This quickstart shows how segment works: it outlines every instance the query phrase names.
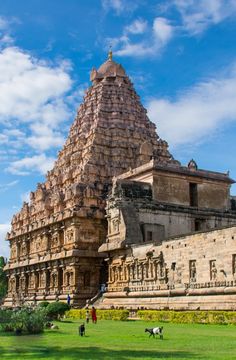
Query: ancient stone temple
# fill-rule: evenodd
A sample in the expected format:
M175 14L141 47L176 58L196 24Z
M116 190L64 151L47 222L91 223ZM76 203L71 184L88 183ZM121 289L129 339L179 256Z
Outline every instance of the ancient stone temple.
M100 306L105 308L111 306L132 308L169 309L227 309L236 310L236 225L236 214L230 207L229 187L232 181L227 174L206 171L198 169L195 162L191 161L187 167L180 166L176 167L171 164L160 164L155 159L135 169L129 171L113 179L113 187L107 201L108 234L106 243L101 245L100 251L108 253L109 259L109 274L108 289Z
M107 264L103 262L105 254L98 253L98 247L106 241L107 223L105 215L106 199L111 186L112 178L130 169L144 164L153 157L161 164L178 165L168 151L166 142L161 140L156 133L154 124L150 122L130 80L121 66L112 60L112 55L110 51L108 60L97 70L93 69L91 75L92 86L87 90L63 149L59 153L58 158L52 170L48 172L44 183L38 184L37 189L30 194L30 203L24 203L21 211L13 216L11 232L7 236L10 246L10 258L6 268L9 281L8 294L4 304L10 306L25 303L59 299L64 301L69 293L74 305L81 305L96 294L101 283L106 281Z
M122 66L114 62L110 51L108 60L97 70L93 69L90 77L92 84L85 95L63 149L59 153L53 169L46 174L46 179L31 195L29 203L24 203L20 212L13 217L11 231L7 237L11 250L10 259L5 269L9 280L8 294L4 304L8 306L59 300L65 301L70 293L72 305L82 306L97 294L101 285L107 283L107 290L100 302L101 307L108 308L112 306L135 308L167 308L188 309L205 308L236 309L236 211L231 208L230 187L234 181L226 174L198 169L196 162L192 159L187 166L183 166L170 155L167 143L158 137L154 124L149 120L142 104Z

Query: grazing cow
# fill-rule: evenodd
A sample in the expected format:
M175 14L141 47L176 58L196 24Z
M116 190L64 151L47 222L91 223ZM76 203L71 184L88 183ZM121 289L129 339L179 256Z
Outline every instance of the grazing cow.
M56 330L60 329L59 328L57 325L53 325L52 324L51 329Z
M85 336L85 327L84 323L80 325L79 328L79 335L81 336Z
M159 335L161 340L162 338L163 340L163 327L156 327L154 328L148 328L150 329L146 328L145 331L146 332L148 332L150 334L149 337L151 336L155 337L155 335Z

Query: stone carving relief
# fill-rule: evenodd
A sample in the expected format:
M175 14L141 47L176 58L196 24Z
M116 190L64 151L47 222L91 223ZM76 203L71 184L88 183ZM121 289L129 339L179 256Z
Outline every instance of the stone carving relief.
M35 274L34 273L30 273L29 280L29 286L32 290L35 286Z
M41 250L41 238L39 235L35 240L35 251L37 252Z
M157 284L168 284L168 270L164 261L162 252L158 257L148 257L145 259L139 259L135 258L131 259L122 259L118 262L115 262L111 265L109 273L109 283L117 284L127 282L137 283L139 287L154 280Z
M114 233L118 233L119 231L119 225L120 223L119 218L115 218L113 219L112 220L112 232Z
M236 274L236 254L233 254L232 257L232 272L235 277Z
M40 287L45 288L46 284L46 275L45 271L42 271L40 274Z
M57 287L57 280L58 276L57 278L57 273L55 272L54 271L51 275L51 287L53 288Z
M80 233L80 237L82 241L89 242L93 242L96 235L95 231L93 230L82 230Z
M216 262L215 260L211 260L210 263L210 280L214 280L213 281L217 279L217 273Z
M16 279L14 275L10 277L9 286L9 292L15 292L16 290Z
M17 247L15 243L13 245L12 243L11 250L11 254L10 258L13 259L15 259L17 256Z
M59 232L54 232L51 237L51 248L55 248L59 246L60 246L60 236Z
M68 229L67 231L66 229L65 238L65 243L70 243L74 242L75 235L74 230L75 229Z
M21 254L22 256L26 256L28 254L28 250L26 241L23 241L21 249Z
M153 147L151 143L147 141L145 141L140 147L140 160L143 162L148 162L152 159L153 155Z
M190 282L196 282L196 260L190 260L189 263L189 274Z
M21 290L21 291L25 291L26 289L26 279L24 275L21 275L20 279L19 280L19 286Z

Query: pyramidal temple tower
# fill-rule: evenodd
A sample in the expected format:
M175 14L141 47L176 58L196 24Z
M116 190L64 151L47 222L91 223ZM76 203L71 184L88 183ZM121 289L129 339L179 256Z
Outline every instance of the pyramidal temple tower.
M106 270L103 254L98 253L98 247L105 242L107 234L107 223L105 215L106 199L112 184L112 178L148 162L152 159L161 164L169 164L178 167L179 163L175 161L169 152L167 143L159 138L155 130L155 125L150 121L130 80L121 65L114 62L110 51L108 59L98 70L92 69L90 78L92 85L86 92L64 146L60 152L52 170L48 172L44 183L38 184L37 189L31 194L29 203L24 203L20 212L13 216L11 232L7 236L11 250L10 258L6 268L9 280L9 289L5 304L16 305L28 302L65 300L69 293L74 304L81 305L96 294L101 283L106 282Z

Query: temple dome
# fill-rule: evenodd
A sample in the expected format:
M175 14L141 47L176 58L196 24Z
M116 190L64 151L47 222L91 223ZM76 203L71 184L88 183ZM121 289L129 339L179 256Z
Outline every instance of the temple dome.
M121 65L117 63L112 60L109 59L99 67L98 72L100 74L104 76L109 76L111 73L111 75L126 76L126 75L125 71Z
M117 63L112 60L112 55L110 52L108 60L101 65L98 70L94 69L92 69L90 76L90 80L93 81L97 79L101 79L107 77L117 77L115 76L123 77L127 77L127 76L124 69L121 65Z

